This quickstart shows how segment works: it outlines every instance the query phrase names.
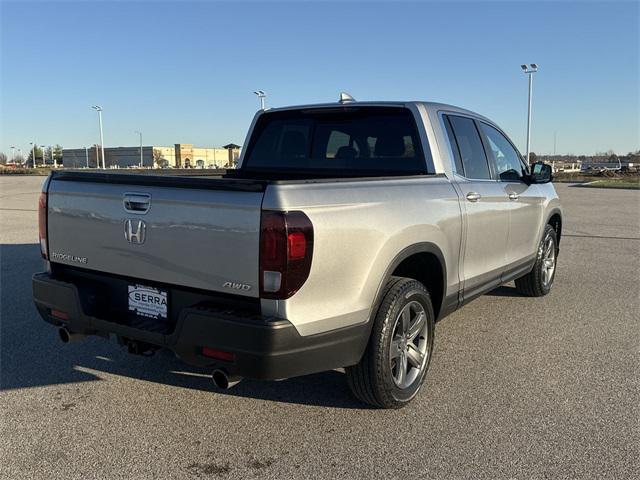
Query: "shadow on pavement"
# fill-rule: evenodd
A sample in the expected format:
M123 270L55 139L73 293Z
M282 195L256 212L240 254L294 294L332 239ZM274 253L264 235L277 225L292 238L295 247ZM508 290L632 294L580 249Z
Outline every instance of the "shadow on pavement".
M332 371L274 382L245 380L232 389L223 391L215 388L210 378L210 371L189 366L181 362L166 350L161 350L152 357L141 357L128 354L124 348L117 345L114 340L108 341L97 337L66 345L60 341L55 327L44 322L37 313L31 298L31 274L42 270L38 244L1 244L0 249L1 268L0 278L0 390L7 390L99 380L102 373L138 379L183 388L214 391L220 394L289 403L344 408L366 408L351 396L343 373Z
M522 297L522 295L517 291L515 287L503 285L485 294L488 296L507 297Z

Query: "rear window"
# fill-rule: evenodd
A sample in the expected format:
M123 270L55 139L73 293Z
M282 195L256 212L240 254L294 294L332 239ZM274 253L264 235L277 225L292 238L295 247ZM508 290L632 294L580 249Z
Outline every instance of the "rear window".
M259 119L249 144L242 167L243 170L290 172L330 172L335 175L372 174L418 174L427 173L425 160L421 149L414 117L408 109L396 107L339 107L341 108L302 110L266 113Z
M456 116L448 116L455 138L455 144L454 151L456 156L460 156L464 172L457 172L470 179L490 179L491 177L486 155L479 133L474 122L471 118ZM456 158L456 165L460 164Z

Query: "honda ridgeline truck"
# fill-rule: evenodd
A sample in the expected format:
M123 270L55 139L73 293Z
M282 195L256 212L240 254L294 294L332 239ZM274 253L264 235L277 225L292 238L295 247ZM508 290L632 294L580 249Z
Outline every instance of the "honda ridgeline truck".
M45 181L39 201L39 240L47 271L33 275L33 299L42 318L57 327L65 343L88 335L113 336L132 353L148 353L166 347L187 363L209 369L216 385L225 389L243 378L281 379L344 367L350 388L359 400L378 407L397 408L411 402L422 385L434 349L434 323L476 297L514 279L517 290L527 296L546 296L554 281L563 217L548 165L537 163L529 167L505 133L493 121L470 111L448 105L422 102L356 102L344 94L338 103L268 109L255 115L237 168L222 175L175 174L56 171Z

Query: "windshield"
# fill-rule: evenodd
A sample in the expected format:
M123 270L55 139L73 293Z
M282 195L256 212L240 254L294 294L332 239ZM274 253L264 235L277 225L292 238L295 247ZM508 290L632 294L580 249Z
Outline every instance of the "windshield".
M242 165L242 169L255 171L302 172L306 171L329 172L336 175L352 175L373 173L409 175L427 173L414 118L409 109L397 107L339 107L266 113L258 120Z

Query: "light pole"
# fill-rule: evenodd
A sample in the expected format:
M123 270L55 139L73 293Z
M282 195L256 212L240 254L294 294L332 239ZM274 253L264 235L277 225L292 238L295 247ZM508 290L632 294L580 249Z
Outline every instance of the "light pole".
M89 159L88 148L89 147L85 146L86 163L86 168L89 168Z
M256 96L257 95L260 100L261 110L265 111L265 103L266 93L262 90L258 90L253 92Z
M32 147L32 151L33 167L36 168L36 162L35 149L36 145L35 142L30 142L30 144Z
M97 105L91 107L96 110L98 113L99 118L100 138L101 149L102 159L102 169L107 168L105 167L104 144L103 131L102 112L103 110L101 106Z
M139 135L140 149L140 166L142 169L143 165L143 153L142 136L142 132L140 131L134 131Z
M12 163L15 163L15 151L16 147L14 146L9 147L11 148L12 156L11 161L12 159Z
M524 64L520 65L523 72L528 75L528 110L527 131L526 148L526 152L527 164L530 164L530 132L531 126L532 104L532 93L533 75L538 69L538 65L534 63L528 65Z

